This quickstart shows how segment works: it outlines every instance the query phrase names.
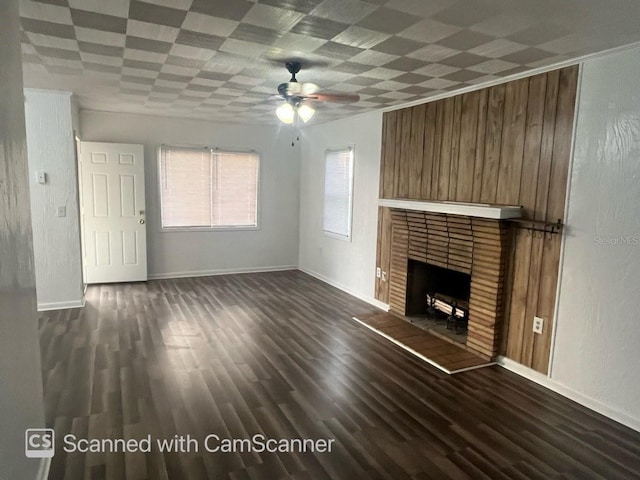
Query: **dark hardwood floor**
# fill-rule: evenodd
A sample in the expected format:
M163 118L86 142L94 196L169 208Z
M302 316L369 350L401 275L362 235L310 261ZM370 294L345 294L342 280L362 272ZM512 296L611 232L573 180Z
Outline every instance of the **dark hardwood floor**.
M56 451L49 479L185 479L394 479L640 479L640 434L495 366L449 377L350 319L373 311L372 307L305 274L295 271L156 281L89 287L86 308L45 313L40 320L47 425L56 429ZM211 433L223 438L247 439L259 432L270 438L335 439L331 453L206 453L161 453L155 448L149 453L64 453L62 437L71 432L78 438L167 438L188 434L200 442Z

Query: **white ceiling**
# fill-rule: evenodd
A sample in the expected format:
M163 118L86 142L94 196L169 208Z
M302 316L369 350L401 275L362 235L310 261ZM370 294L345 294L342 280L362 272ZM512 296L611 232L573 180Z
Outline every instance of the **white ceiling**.
M318 114L314 121L324 121L367 111L417 101L470 86L484 84L607 49L640 41L640 1L631 0L609 1L596 0L148 0L21 0L25 86L74 91L82 108L206 119L225 122L274 123L276 85L289 80L283 61L300 58L308 64L298 76L299 81L316 83L325 91L358 93L361 100L354 104L317 104Z

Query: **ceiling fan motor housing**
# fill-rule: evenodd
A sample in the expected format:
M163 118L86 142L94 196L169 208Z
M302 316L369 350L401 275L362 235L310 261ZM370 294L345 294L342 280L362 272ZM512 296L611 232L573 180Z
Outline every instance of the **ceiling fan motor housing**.
M290 82L297 82L296 75L299 72L301 68L301 63L299 62L293 61L295 62L286 62L285 66L289 72L292 76L290 80Z

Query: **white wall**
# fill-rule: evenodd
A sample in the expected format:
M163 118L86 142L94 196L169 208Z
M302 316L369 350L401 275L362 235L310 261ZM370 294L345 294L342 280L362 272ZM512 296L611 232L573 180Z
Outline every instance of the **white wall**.
M28 176L24 112L18 0L7 0L2 3L0 19L0 263L0 479L35 479L41 464L41 460L26 458L24 451L25 429L45 426L37 321L29 199Z
M588 399L598 409L640 430L640 308L638 303L640 280L640 119L640 91L637 84L640 77L640 49L635 49L586 62L583 67L568 208L566 233L560 281L561 285L557 313L557 327L553 351L551 376L554 381Z
M353 118L339 120L306 128L302 131L300 197L300 247L299 268L372 303L379 304L374 299L376 258L379 176L381 148L382 112L375 112ZM350 242L327 236L323 232L323 207L325 150L355 145L352 238Z
M299 146L291 147L292 131L274 127L215 124L202 121L80 110L80 121L83 141L115 142L144 144L146 186L148 269L150 277L184 276L230 272L267 270L296 267L298 254L298 238ZM204 232L161 232L158 200L157 149L162 143L170 145L191 146L212 146L224 149L254 149L261 155L260 176L259 230Z
M33 237L38 305L39 309L81 307L83 295L81 261L80 229L78 203L77 167L72 122L72 113L70 93L49 91L25 89L25 106ZM46 173L46 184L38 184L36 176L38 170ZM58 217L58 207L66 207L66 217Z
M78 102L76 96L72 94L71 99L71 111L72 127L74 131L75 137L81 138L81 133L79 113L80 111Z

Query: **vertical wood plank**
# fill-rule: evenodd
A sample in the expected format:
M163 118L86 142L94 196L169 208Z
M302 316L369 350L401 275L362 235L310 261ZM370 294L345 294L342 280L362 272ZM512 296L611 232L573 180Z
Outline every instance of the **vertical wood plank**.
M472 195L471 202L481 202L482 179L483 177L485 146L486 142L486 131L488 108L488 89L484 89L478 92L479 96L478 117L476 136L477 141L476 145L473 177L472 186Z
M424 137L425 131L424 125L425 119L426 105L422 104L411 108L411 124L410 147L410 153L408 159L410 163L409 168L409 182L408 197L414 199L420 199L422 194L423 162Z
M508 259L504 283L504 310L505 314L501 332L501 346L500 350L504 356L506 355L511 329L510 315L511 307L511 295L514 279L514 262L515 242L517 234L517 230L513 225L508 231L508 248L506 253Z
M438 200L439 198L440 181L442 156L443 131L445 122L445 100L436 102L436 115L434 133L433 162L432 169L431 196L427 199Z
M517 229L515 236L515 243L513 263L513 281L510 294L509 303L510 304L507 352L508 357L518 362L523 363L523 347L527 333L525 331L525 317L527 294L528 289L527 282L531 257L526 249L530 250L530 240L525 230Z
M386 276L388 280L388 273L390 270L391 246L391 222L390 209L385 207L379 207L379 217L380 231L378 239L379 249L380 254L377 266L379 266L383 272L386 272ZM378 286L376 299L388 304L389 298L389 283L381 278L377 281Z
M443 114L442 121L442 127L440 151L439 171L438 180L437 200L447 200L449 197L449 179L451 160L452 142L454 107L454 98L449 98L442 101Z
M558 104L556 116L556 126L554 136L552 170L549 190L548 209L546 220L551 222L564 217L565 202L568 173L568 168L570 160L571 142L566 140L572 137L573 122L576 96L578 67L576 66L561 70L558 97Z
M383 170L380 172L383 177L383 198L393 198L394 194L394 182L396 170L396 151L397 141L396 143L397 127L398 111L384 113L385 123L385 142Z
M560 236L554 236L553 238L545 241L543 247L537 311L537 315L542 317L545 321L542 335L535 335L532 354L531 367L540 372L546 374L548 370L551 342L551 334L553 330L553 315L555 308L556 291L557 287L561 240Z
M528 253L530 257L530 261L529 272L527 282L528 286L527 299L525 310L525 317L528 321L525 330L529 332L530 339L523 348L523 364L533 368L537 356L535 352L535 345L538 335L532 332L532 322L534 316L541 316L538 306L540 295L540 280L543 267L542 263L543 251L546 240L540 238L530 239L531 246ZM550 333L549 324L546 324L544 334Z
M519 190L523 153L529 78L507 83L506 90L504 112L504 124L502 136L502 144L500 156L500 163L496 196L496 202L502 204L517 204Z
M449 179L449 189L448 194L445 200L456 201L457 188L460 153L460 145L462 134L461 129L462 111L463 101L468 95L460 95L455 97L454 98L454 107L452 131L450 164Z
M383 268L381 267L382 261L382 253L383 243L382 239L383 235L383 207L378 207L377 239L376 250L376 267ZM383 296L382 291L382 284L381 279L376 277L375 280L374 296L377 300L382 301Z
M412 129L411 127L412 117L411 107L401 110L401 120L402 124L401 131L401 156L395 160L400 163L400 179L398 184L397 197L402 198L408 197L409 191L409 180L411 172L411 143L410 145Z
M488 107L486 133L484 161L482 183L480 197L482 203L495 203L497 190L498 172L500 164L500 154L502 142L502 135L504 116L504 106L506 89L506 85L499 85L489 89L488 96Z
M462 107L460 123L460 135L457 178L456 187L455 201L468 202L472 201L473 185L475 179L474 168L475 170L478 125L478 113L480 105L480 92L473 92L462 96Z
M378 191L379 198L385 198L385 187L386 169L386 165L389 160L387 157L387 149L389 144L389 140L387 136L388 125L390 116L389 117L389 112L383 114L382 121L381 148L380 177L379 175L379 193Z
M533 218L535 207L538 172L540 163L541 146L545 108L546 74L531 77L529 84L529 95L526 116L526 121L522 168L521 171L518 203L524 207L524 218Z
M399 110L395 112L396 114L396 122L394 146L394 174L392 178L393 183L393 187L390 198L395 198L399 197L398 193L400 189L400 182L403 175L402 149L403 145L402 139L403 135L402 128L403 124L402 117L403 110Z
M436 129L437 102L433 102L426 105L424 124L423 160L421 188L422 188L420 199L432 199L432 187L435 163Z
M560 73L556 70L546 74L547 80L545 99L545 110L543 122L543 130L541 142L541 150L539 163L534 214L534 220L545 220L548 200L548 195L553 157L553 153L559 84Z

